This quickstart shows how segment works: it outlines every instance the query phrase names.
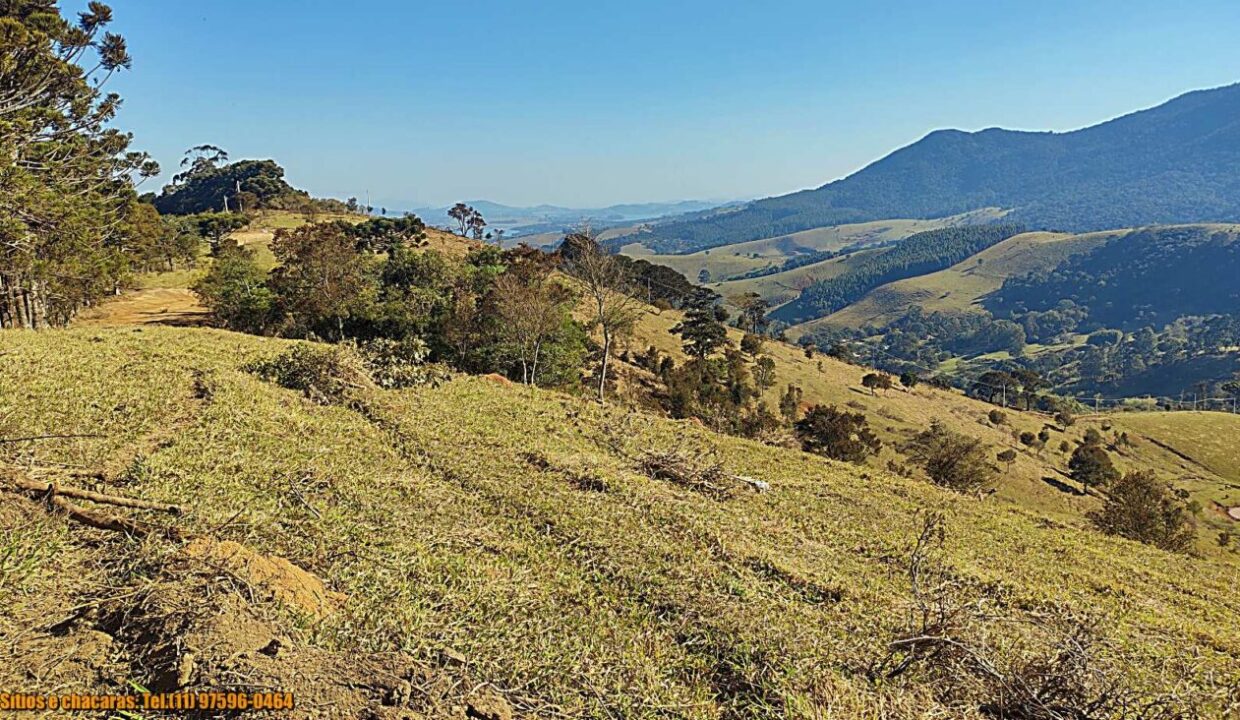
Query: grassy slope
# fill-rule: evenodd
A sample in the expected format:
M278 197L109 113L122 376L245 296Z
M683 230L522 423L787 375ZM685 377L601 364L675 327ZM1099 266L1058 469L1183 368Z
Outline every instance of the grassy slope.
M875 289L853 304L829 316L797 326L793 334L811 330L818 326L859 327L868 324L882 325L898 317L915 304L927 312L968 312L974 310L980 299L1000 288L1006 278L1040 270L1050 270L1072 254L1086 252L1100 245L1118 233L1095 233L1080 235L1034 232L1016 236L989 248L945 270L886 284Z
M816 281L830 279L846 272L866 258L883 250L862 250L847 255L785 271L760 277L722 282L707 285L726 299L752 292L758 293L774 307L796 298L802 288Z
M902 239L911 234L1002 215L994 211L980 210L975 212L941 219L923 220L909 220L899 219L826 227L765 239L730 245L684 255L668 255L652 253L640 243L640 235L634 236L634 242L622 248L621 253L670 267L695 282L704 268L716 279L725 278L769 266L776 266L795 255L824 250L839 250L850 245L879 243Z
M1066 475L1069 454L1057 449L1065 439L1074 448L1089 428L1138 429L1139 414L1113 414L1085 417L1068 429L1057 427L1050 415L1007 409L1005 424L994 426L986 416L996 407L954 391L939 390L922 385L912 390L900 388L875 396L861 386L861 378L871 370L819 355L809 360L798 346L768 341L762 351L776 361L776 383L763 397L771 408L778 408L779 397L790 383L804 389L803 405L823 404L848 405L866 414L871 425L885 445L881 455L870 462L876 468L886 468L888 461L905 462L895 449L938 418L955 431L984 440L995 454L1010 447L1018 450L1018 458L1011 468L1004 467L996 499L1029 508L1035 508L1068 523L1086 526L1085 515L1098 507L1098 500L1064 491L1064 486L1077 487ZM1195 423L1185 414L1150 413L1147 433L1153 440L1134 438L1134 444L1114 456L1120 470L1151 468L1205 505L1228 498L1240 506L1240 493L1232 492L1240 469L1240 457L1223 452L1213 453L1196 441L1200 434L1180 431L1197 423L1225 439L1240 437L1240 416L1221 413L1194 413ZM629 344L637 352L651 345L683 361L679 338L669 331L681 318L675 311L645 314ZM1201 517L1201 551L1214 552L1213 539L1218 531L1234 526L1230 521L1207 513ZM1051 428L1051 440L1040 455L1021 445L1013 435L1024 431L1037 433L1045 427ZM1185 471L1186 462L1163 446L1174 447L1193 458L1191 471ZM732 342L739 342L740 332L732 329ZM1103 433L1110 438L1115 430Z
M360 410L318 406L241 371L243 362L277 352L286 343L214 331L157 328L0 334L0 434L91 433L98 437L0 447L6 460L65 462L107 468L111 491L184 503L192 509L180 524L290 558L348 597L341 611L313 630L282 620L294 646L313 645L347 658L360 651L401 650L422 659L447 646L466 656L472 679L498 685L523 712L575 716L697 717L828 716L842 718L943 716L913 679L874 689L848 668L874 655L902 619L907 600L898 560L907 553L919 511L942 510L950 523L946 559L959 578L1013 612L1060 604L1104 615L1122 662L1140 686L1159 686L1162 672L1183 663L1192 679L1184 693L1216 698L1240 681L1240 617L1234 564L1180 557L1062 525L1045 513L953 495L926 484L708 433L693 426L626 414L565 396L463 377L437 389L365 393ZM55 638L36 618L58 617L105 592L95 581L123 555L155 552L45 517L17 518L0 512L0 542L12 553L0 580L0 685L20 687L25 660L12 649ZM631 454L682 442L714 447L729 470L768 480L772 491L719 501L634 473ZM143 587L144 568L123 563L126 583ZM87 570L93 581L72 583L72 573Z

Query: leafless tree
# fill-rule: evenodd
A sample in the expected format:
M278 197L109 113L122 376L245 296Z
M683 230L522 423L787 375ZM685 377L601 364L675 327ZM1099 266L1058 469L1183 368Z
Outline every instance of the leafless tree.
M610 359L617 340L631 331L641 314L641 303L630 294L632 279L624 265L599 245L591 229L587 225L565 241L572 250L566 257L568 271L583 284L585 294L590 303L594 322L599 327L602 337L602 356L598 379L598 395L600 403L605 403L605 391Z

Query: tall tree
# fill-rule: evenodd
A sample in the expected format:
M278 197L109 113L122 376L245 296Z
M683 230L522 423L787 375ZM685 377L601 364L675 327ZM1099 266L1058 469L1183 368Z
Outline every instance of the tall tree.
M537 384L544 349L571 320L571 312L574 296L569 289L549 278L549 274L533 263L523 262L513 265L496 279L494 290L497 313L500 318L500 335L514 347L522 373L522 383Z
M102 88L111 76L132 66L123 37L104 30L112 20L112 9L100 2L90 2L74 24L62 17L54 0L10 0L0 6L0 327L40 327L67 322L80 307L113 290L126 269L124 208L135 196L134 179L155 176L159 167L144 154L128 151L131 136L109 126L121 104L118 94L103 94Z
M727 330L723 323L727 316L726 311L714 304L713 298L704 295L696 297L686 310L684 319L671 329L672 333L678 334L682 337L685 352L691 356L700 360L708 357L727 344Z
M481 240L484 234L484 230L487 224L481 213L474 208L462 202L458 202L448 211L448 215L458 223L458 234L464 237L471 236L476 240Z
M278 305L298 326L297 331L320 333L341 341L346 335L346 321L359 317L377 297L377 263L372 255L360 252L346 222L335 222L278 231L270 247L281 265L271 273L270 284L278 297Z
M604 402L610 359L618 339L631 332L641 313L641 303L631 295L631 280L627 267L602 248L588 227L565 239L565 244L571 250L564 254L568 271L583 284L586 297L590 303L594 324L598 327L602 337L601 360L597 381L599 402Z
M741 310L740 323L742 328L753 334L758 335L764 332L769 323L766 314L769 308L768 302L757 293L751 292L732 298L733 303Z

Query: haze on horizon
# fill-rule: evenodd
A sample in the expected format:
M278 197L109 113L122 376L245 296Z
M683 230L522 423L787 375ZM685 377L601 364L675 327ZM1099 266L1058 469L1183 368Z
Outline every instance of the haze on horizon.
M762 197L822 185L942 127L1069 131L1156 104L1190 90L1229 84L1240 79L1233 29L1240 26L1240 5L1222 0L1169 4L1152 0L1024 3L957 0L932 6L901 0L882 8L802 1L721 9L711 2L632 2L619 7L567 2L372 3L364 13L345 3L312 7L288 0L255 3L221 0L209 9L153 0L115 0L116 29L128 39L136 67L114 81L125 101L120 124L163 165L165 174L142 188L155 191L175 171L183 149L203 142L221 145L235 157L272 157L287 169L290 181L318 196L371 196L373 206L400 209L478 198L516 205L606 206L614 203ZM86 3L64 2L66 12Z

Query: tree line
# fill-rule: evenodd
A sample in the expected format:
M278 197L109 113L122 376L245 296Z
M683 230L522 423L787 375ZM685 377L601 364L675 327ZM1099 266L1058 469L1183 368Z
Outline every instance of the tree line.
M778 309L773 315L777 319L793 325L830 314L858 300L869 291L883 284L944 269L1022 231L1015 225L980 225L940 229L914 234L890 249L863 260L855 267L835 278L818 282L804 289L796 299Z

